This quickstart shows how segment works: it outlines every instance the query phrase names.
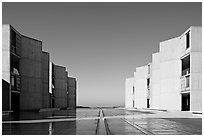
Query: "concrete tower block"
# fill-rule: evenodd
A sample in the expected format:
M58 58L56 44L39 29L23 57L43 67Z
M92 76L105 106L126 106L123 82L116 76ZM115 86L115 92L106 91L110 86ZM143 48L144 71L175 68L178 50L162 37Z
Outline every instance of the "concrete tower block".
M134 107L134 99L133 88L134 78L133 77L131 78L127 78L125 82L125 106L126 108L130 108Z
M63 108L67 107L67 88L66 83L67 85L66 81L67 77L66 74L66 70L65 70L66 68L61 66L55 65L54 66L54 72L55 88L54 94L55 98L55 107L58 108Z
M77 83L76 82L76 78L68 77L69 89L68 97L70 98L68 98L69 102L69 108L76 108L76 90L77 86L76 88Z
M42 108L42 91L43 87L42 80L43 82L42 75L42 42L38 40L33 39L25 36L22 36L22 47L20 64L21 80L21 87L20 102L20 106L21 110L34 110Z
M45 108L49 108L50 106L50 100L49 85L49 67L50 57L49 53L43 51L42 54L42 73L43 83L42 98L43 96L42 103L42 107Z

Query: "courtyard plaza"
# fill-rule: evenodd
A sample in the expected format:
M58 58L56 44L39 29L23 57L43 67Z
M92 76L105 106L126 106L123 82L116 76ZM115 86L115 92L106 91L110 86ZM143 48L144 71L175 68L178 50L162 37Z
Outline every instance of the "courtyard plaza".
M202 113L194 114L189 111L165 111L136 109L114 108L99 108L78 108L75 110L60 110L45 112L47 111L39 112L25 112L15 113L3 114L2 121L2 135L47 135L51 134L56 135L202 135Z

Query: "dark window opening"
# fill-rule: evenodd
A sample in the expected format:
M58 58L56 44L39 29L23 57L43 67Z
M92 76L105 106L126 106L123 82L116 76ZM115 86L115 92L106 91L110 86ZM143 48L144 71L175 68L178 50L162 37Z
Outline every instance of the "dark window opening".
M14 111L19 111L20 107L20 95L21 94L17 93L12 92L11 95L11 109Z
M186 48L187 50L190 46L190 32L187 32L186 35Z
M190 109L190 93L185 93L187 94L182 94L181 98L182 96L182 111L189 111Z
M190 55L189 55L181 60L182 62L182 76L186 75L190 73Z
M17 34L14 30L11 29L11 33L10 37L11 41L11 47L10 45L11 49L11 52L14 53L19 56L21 55L21 36Z
M150 99L147 99L147 108L150 108Z
M150 78L147 78L147 87L149 90L150 82Z
M133 101L133 109L134 107L134 99Z

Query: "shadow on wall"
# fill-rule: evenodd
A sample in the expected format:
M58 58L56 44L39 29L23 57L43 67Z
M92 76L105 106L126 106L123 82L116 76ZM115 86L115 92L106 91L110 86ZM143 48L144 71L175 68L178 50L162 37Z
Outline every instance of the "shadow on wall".
M6 111L9 110L9 98L10 84L6 81L2 79L2 111Z

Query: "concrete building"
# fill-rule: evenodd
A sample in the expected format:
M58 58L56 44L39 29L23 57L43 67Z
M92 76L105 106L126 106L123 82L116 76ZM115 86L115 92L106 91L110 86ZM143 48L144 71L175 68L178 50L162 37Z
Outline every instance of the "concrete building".
M49 83L50 78L49 78L50 60L50 56L48 52L44 52L43 50L42 59L42 67L43 71L42 69L43 83L42 98L43 103L42 106L42 108L50 108L51 106L51 93L49 92L50 88L49 90L50 83L49 85L50 81Z
M23 110L36 110L42 108L42 92L43 88L42 65L42 41L41 41L31 38L22 35L21 48L20 70L21 76L21 84L20 103L20 109Z
M180 70L181 74L180 80L181 80L180 84L181 90L180 88L181 98L181 109L184 110L198 111L202 111L202 27L191 27L183 33L180 37L181 54L180 56L181 66Z
M63 108L67 108L68 106L67 96L68 88L68 72L66 72L66 68L61 66L55 65L52 63L50 63L50 56L48 52L42 51L42 41L32 38L26 36L21 34L17 31L10 25L3 25L2 28L2 90L2 111L11 111L34 110L38 110L44 108L52 108L56 107ZM76 88L76 80L75 82L75 90ZM73 96L75 101L76 96ZM72 106L77 105L72 103Z
M14 110L19 110L19 108L20 104L19 104L21 88L21 82L20 84L21 78L20 68L21 50L21 34L14 29L14 28L9 25L3 25L2 28L2 75L2 109L3 111Z
M54 102L55 106L53 107L60 108L67 108L67 81L66 68L62 66L56 65L54 65L54 81L55 85L54 90L55 90L54 92L54 96L55 104Z
M69 108L73 108L71 109L76 108L76 94L77 86L76 88L77 83L76 82L76 78L68 77L69 90L68 91L68 99L69 103L68 101L69 107Z
M160 56L159 52L157 53L152 54L152 60L151 75L152 79L151 80L151 90L150 97L151 95L150 105L151 103L151 108L161 108L161 100L160 85L160 59L159 54Z
M148 92L147 99L148 97L149 106L147 105L146 107L171 110L194 111L202 111L202 61L201 57L202 51L202 27L190 27L180 36L166 41L160 42L160 48L158 53L152 54L152 62L148 71L150 71L147 80ZM135 102L135 107L141 108L145 107L144 94L145 86L144 81L147 74L145 70L145 66L137 68L134 74ZM148 83L150 84L148 87Z
M134 84L133 86L134 81L134 77L130 77L132 78L127 78L125 82L125 89L126 87L125 92L126 90L125 95L125 106L126 108L130 108L134 107L134 103L135 105L134 100Z
M148 72L147 70L147 66L144 66L136 68L136 72L134 74L134 90L135 88L134 94L135 92L134 97L134 101L135 99L134 104L135 102L134 107L139 108L146 108L147 104L146 106L147 98L147 72Z

